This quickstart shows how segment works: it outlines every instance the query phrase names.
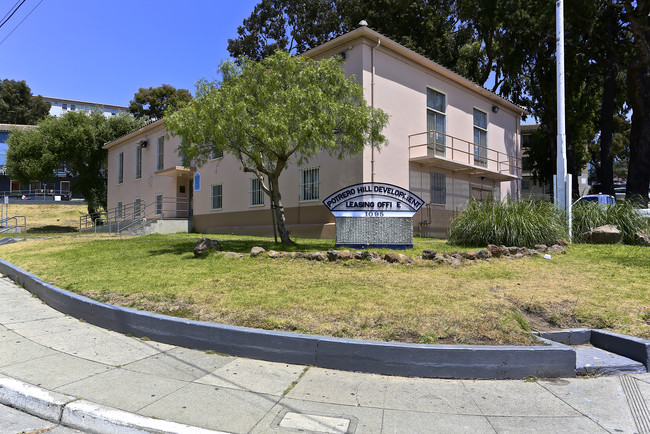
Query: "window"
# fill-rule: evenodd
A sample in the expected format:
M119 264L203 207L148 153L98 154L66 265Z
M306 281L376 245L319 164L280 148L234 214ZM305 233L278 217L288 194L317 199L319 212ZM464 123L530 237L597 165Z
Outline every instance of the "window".
M70 192L70 181L60 181L60 193L62 194L66 194Z
M142 175L142 149L140 146L136 146L135 151L135 168L134 179L141 179Z
M67 110L67 103L63 103L62 106L62 110Z
M427 88L427 131L429 132L427 141L430 145L435 146L435 151L437 155L444 156L446 148L446 95L442 93L429 88Z
M140 217L141 210L142 206L142 201L140 198L136 198L134 201L134 207L133 214L134 218Z
M250 178L250 206L257 206L264 205L264 191L262 190L262 186L259 178Z
M211 152L210 159L212 160L220 158L222 158L224 154L223 150L217 150L214 146Z
M123 216L123 203L120 201L118 201L116 205L116 218L121 219Z
M155 209L156 209L155 213L159 215L162 215L163 211L163 195L161 194L157 194L159 195L156 195Z
M431 187L431 203L436 204L446 204L446 175L441 173L432 172L430 173Z
M15 180L10 180L10 192L13 192L20 191L20 185L19 181Z
M211 209L213 210L222 209L222 186L221 184L211 185Z
M159 171L164 169L164 137L160 136L157 140L156 155L156 171Z
M123 183L124 167L124 153L122 152L118 154L117 159L117 184L121 184Z
M115 116L117 113L117 111L113 109L111 112L111 116Z
M474 108L473 124L474 126L474 164L478 166L487 167L487 113Z
M300 200L302 201L319 200L319 167L313 167L315 168L300 169Z
M75 104L71 104L70 109L71 111L75 111L76 110L76 106Z

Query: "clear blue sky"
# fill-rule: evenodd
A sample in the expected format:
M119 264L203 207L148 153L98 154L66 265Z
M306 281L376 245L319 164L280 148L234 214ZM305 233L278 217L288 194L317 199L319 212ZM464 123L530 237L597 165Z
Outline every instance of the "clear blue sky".
M220 62L228 58L227 40L236 36L236 29L252 12L259 0L108 0L41 0L26 0L19 10L0 30L0 42L34 8L33 12L0 46L0 79L26 80L33 94L126 106L140 87L154 87L167 84L194 92L194 83L201 78L216 78L216 70ZM15 4L17 0L0 0L0 17L4 16Z

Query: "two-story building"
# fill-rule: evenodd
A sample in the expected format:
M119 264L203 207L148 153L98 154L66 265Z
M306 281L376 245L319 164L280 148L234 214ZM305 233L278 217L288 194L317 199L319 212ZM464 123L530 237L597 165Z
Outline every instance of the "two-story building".
M280 185L289 230L293 236L334 237L334 218L321 201L330 194L348 185L364 182L382 182L394 184L416 193L427 203L414 217L414 233L426 236L445 236L451 216L471 199L483 200L491 195L501 198L519 196L521 173L520 118L526 111L518 106L380 34L364 25L302 54L316 60L337 55L345 57L341 67L363 87L366 102L390 114L389 125L383 130L390 144L379 150L368 146L360 155L340 161L322 152L306 166L291 165L281 174ZM191 202L193 224L197 231L207 233L273 234L269 201L252 175L242 171L239 162L231 154L217 155L202 167L184 167L177 152L180 139L167 134L163 118L108 144L108 207L117 208L138 202L153 203L168 197Z

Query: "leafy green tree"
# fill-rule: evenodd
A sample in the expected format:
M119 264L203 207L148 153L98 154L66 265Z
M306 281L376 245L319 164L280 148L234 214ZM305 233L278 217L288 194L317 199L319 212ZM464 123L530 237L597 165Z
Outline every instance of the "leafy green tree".
M242 59L239 66L227 61L220 65L222 80L214 82L202 81L197 84L196 97L188 105L167 117L164 123L171 133L181 137L180 152L200 165L207 161L215 147L234 156L240 161L243 171L252 173L257 177L275 212L278 232L283 243L291 243L286 224L279 180L282 173L289 164L303 165L322 150L339 158L360 153L368 143L378 147L387 141L381 132L389 117L380 110L369 107L364 100L361 86L351 78L346 77L337 59L332 58L318 61L278 51L258 62Z
M8 150L6 154L7 168L12 177L24 182L50 179L58 166L64 164L68 170L78 176L78 181L73 188L82 194L88 204L88 212L92 214L106 207L106 173L107 151L102 148L104 144L126 134L143 125L145 121L136 119L127 114L123 114L106 118L101 112L96 111L89 114L83 111L73 111L59 117L49 117L39 122L36 129L29 131L13 131L8 140Z
M190 92L185 89L177 89L167 83L159 87L142 88L134 95L134 99L130 101L129 111L137 118L141 118L145 117L155 119L160 119L167 113L171 113L192 99Z
M40 96L36 96L32 95L31 90L25 81L19 81L4 79L0 81L0 123L30 125L34 125L40 120L48 116L51 105Z

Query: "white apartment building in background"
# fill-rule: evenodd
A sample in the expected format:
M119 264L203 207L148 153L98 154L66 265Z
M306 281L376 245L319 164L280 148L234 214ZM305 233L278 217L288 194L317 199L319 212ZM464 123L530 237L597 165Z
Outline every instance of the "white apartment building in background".
M108 104L103 104L95 102L91 102L67 99L48 97L43 97L43 100L51 104L50 112L49 114L57 117L69 111L84 111L89 112L95 110L101 110L105 116L108 117L123 113L129 113L128 107Z

